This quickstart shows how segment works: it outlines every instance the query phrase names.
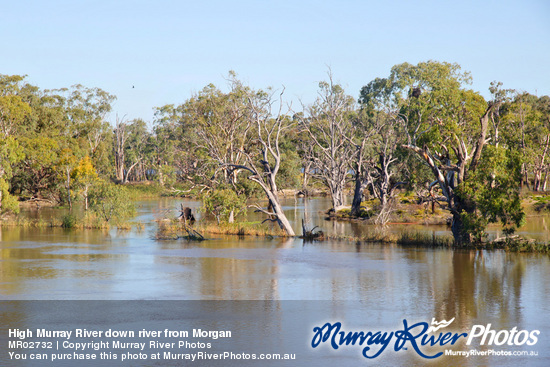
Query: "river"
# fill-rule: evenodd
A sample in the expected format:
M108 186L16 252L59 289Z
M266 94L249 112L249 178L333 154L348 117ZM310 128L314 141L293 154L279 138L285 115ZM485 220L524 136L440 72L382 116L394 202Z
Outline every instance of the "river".
M550 324L547 317L550 311L550 259L547 255L507 253L502 251L463 251L447 249L405 248L394 245L356 243L344 241L305 242L300 239L214 236L205 242L191 242L154 239L156 223L152 220L175 217L181 200L164 199L140 201L135 222L144 223L143 228L134 227L130 230L66 230L59 228L1 228L0 300L226 300L327 301L361 305L350 313L368 310L368 319L382 326L397 325L405 318L412 320L448 320L455 317L455 328L470 328L474 325L492 323L502 329L538 329L544 331L536 350L542 353L550 347ZM375 229L360 223L326 221L321 213L329 205L326 199L290 199L285 201L285 209L297 232L306 209L310 226L319 226L328 233L357 235ZM529 219L522 233L548 240L548 216ZM448 230L445 226L403 226L444 236ZM500 365L515 365L521 359L497 360L477 359L481 364ZM60 213L53 209L41 209L41 213L30 212L26 215L39 215L45 220ZM200 203L185 200L185 205L197 209Z

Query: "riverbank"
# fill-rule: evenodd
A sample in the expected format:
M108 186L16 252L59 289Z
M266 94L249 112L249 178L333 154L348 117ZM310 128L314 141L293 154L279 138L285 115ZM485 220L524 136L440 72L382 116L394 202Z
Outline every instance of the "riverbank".
M465 250L503 250L507 252L514 252L539 253L546 254L550 253L550 247L548 243L542 243L516 235L505 237L501 237L495 240L468 246L456 244L451 235L437 235L411 231L398 233L393 233L387 229L391 227L372 226L373 230L361 236L347 235L326 234L321 230L314 228L298 236L288 236L281 229L258 222L224 223L203 222L190 225L177 220L165 220L158 221L158 226L155 236L156 240L176 240L199 241L216 239L218 235L242 237L255 237L272 239L279 238L301 238L306 243L317 243L329 241L359 245L369 244L392 245L414 248L443 248Z
M12 215L4 216L0 222L0 227L42 228L86 229L106 229L115 228L119 230L129 230L134 227L140 229L144 229L144 223L127 220L105 221L99 216L88 213L81 216L68 213L55 217L51 217L46 219L40 218L30 218L17 215Z
M370 211L370 217L352 218L345 211L339 216L329 216L326 209L330 206L330 199L326 197L297 198L296 193L286 191L286 198L281 195L281 200L297 234L304 239L313 241L330 240L354 243L370 243L397 244L405 246L461 248L453 245L449 229L446 225L450 217L445 210L435 205L433 213L430 203L417 204L413 195L401 195L388 225L384 227L373 224L373 216L376 212L376 200L364 202L364 211ZM194 228L208 238L214 238L219 235L242 236L253 236L265 238L287 238L276 224L270 222L260 223L265 219L264 215L249 210L247 214L239 216L233 224L218 224L213 220L208 220L200 210L201 205L199 201L185 198L171 198L154 194L141 197L144 201L138 202L138 216L133 219L108 223L84 214L79 201L73 208L74 216L68 216L68 207L43 207L39 209L32 206L24 208L20 215L4 218L0 223L3 227L55 227L85 229L111 229L129 230L153 226L155 232L158 225L157 220L166 219L168 223L177 217L182 203L192 208L198 220ZM525 225L516 232L527 240L516 239L505 242L503 233L497 225L489 226L488 231L489 235L484 243L471 248L499 248L517 251L548 252L549 235L545 229L550 218L544 210L538 212L534 206L535 200L528 198L525 202L528 217ZM301 220L305 218L308 229L317 227L314 232L323 231L319 236L303 236ZM184 238L187 234L181 231L179 222L173 221L173 235L158 237L175 238ZM134 192L158 193L157 188L135 188ZM158 209L154 209L158 203L163 203ZM133 195L134 198L140 199L140 195ZM492 243L497 237L499 241ZM147 203L154 203L152 207Z

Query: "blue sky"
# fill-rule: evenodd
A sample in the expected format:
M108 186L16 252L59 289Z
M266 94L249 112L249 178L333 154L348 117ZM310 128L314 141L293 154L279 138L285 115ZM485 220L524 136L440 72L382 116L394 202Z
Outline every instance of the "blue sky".
M111 120L117 115L130 119L139 117L153 121L153 107L171 103L179 104L211 82L225 90L228 70L234 70L244 82L255 88L286 88L285 96L297 111L301 109L298 102L311 103L316 96L318 82L327 78L327 69L331 68L335 81L341 83L350 95L357 97L361 87L376 77L387 77L392 66L404 62L415 63L428 60L456 62L473 75L473 88L487 97L489 84L493 79L503 82L505 87L541 95L550 94L550 0L499 1L320 1L238 1L146 1L88 0L12 1L0 0L0 74L26 74L29 82L45 89L68 87L75 84L101 88L117 96Z

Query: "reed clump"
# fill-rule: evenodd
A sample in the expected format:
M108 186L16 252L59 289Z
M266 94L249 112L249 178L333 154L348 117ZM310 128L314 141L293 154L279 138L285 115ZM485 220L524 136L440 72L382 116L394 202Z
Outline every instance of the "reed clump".
M415 232L404 232L397 238L396 243L403 246L422 247L452 247L455 243L453 238L443 236L439 236L431 235L423 233Z
M271 237L283 237L287 236L285 232L278 228L271 228L258 222L223 223L223 222L218 225L217 223L201 223L197 224L197 227L202 233L229 235L248 236Z
M121 223L117 224L117 230L120 231L130 231L132 227L131 223L124 222L126 223Z
M19 217L10 217L4 218L0 221L0 226L7 227L37 228L54 227L62 227L62 220L57 218L48 220L40 219L34 219Z

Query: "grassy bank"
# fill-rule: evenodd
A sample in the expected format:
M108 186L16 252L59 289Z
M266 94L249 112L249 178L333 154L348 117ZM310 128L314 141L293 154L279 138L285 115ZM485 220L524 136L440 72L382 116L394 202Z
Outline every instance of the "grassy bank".
M366 243L391 244L407 247L428 248L469 249L475 250L484 249L498 249L510 252L550 253L550 245L523 238L519 236L512 236L494 241L468 246L456 244L451 236L438 236L417 232L392 233L381 228L363 236L332 235L308 236L297 236L309 242L332 241L344 241L352 243ZM216 235L254 236L263 237L287 237L282 230L262 225L258 222L248 222L246 223L223 223L219 225L215 223L199 223L192 228L201 234L201 236ZM157 239L170 239L187 238L181 224L177 221L165 221L159 224L159 229L157 235Z
M101 218L93 214L87 214L82 217L70 214L66 214L58 218L52 218L48 220L42 219L30 219L25 217L15 216L5 217L0 222L0 226L5 227L38 228L54 228L77 229L105 229L116 228L120 230L129 230L133 227L135 227L139 230L144 228L144 223L135 223L128 221L114 221L106 222Z
M124 185L132 199L135 200L151 198L157 198L163 196L167 190L164 187L155 182L141 182L139 183L129 183Z
M158 229L155 237L158 239L177 239L182 238L189 239L193 239L189 234L191 229L202 236L211 235L226 235L247 236L270 237L285 237L287 233L277 228L271 228L267 225L256 222L224 223L216 224L218 223L205 222L197 223L192 226L186 225L178 220L162 220L158 222Z

